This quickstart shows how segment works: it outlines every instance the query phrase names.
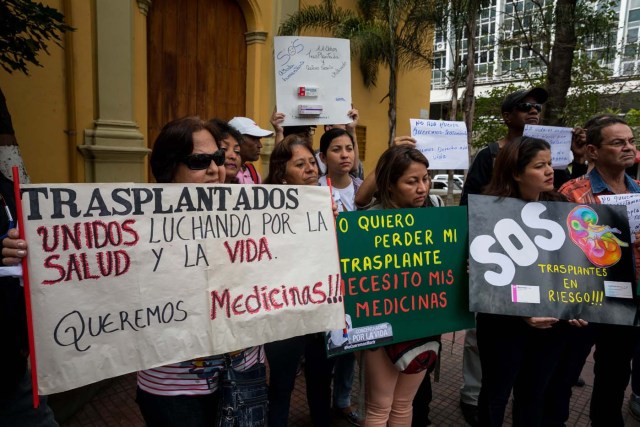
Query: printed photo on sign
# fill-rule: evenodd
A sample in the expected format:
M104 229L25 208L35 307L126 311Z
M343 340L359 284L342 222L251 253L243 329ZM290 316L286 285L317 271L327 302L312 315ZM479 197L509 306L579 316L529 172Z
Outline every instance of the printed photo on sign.
M563 319L583 319L590 322L633 325L636 315L636 306L632 298L632 292L635 287L632 251L626 208L622 206L587 205L559 202L525 202L519 199L472 195L469 199L470 282L469 293L471 311L510 315L552 317Z
M39 390L42 395L59 392L129 372L229 352L264 343L344 326L344 307L337 303L340 296L340 276L333 215L328 187L293 186L213 185L62 184L22 186L22 203L25 214L25 230L29 248L29 265Z
M344 303L347 320L341 329L328 334L327 347L329 356L404 341L467 328L473 325L473 315L468 311L466 261L467 230L466 209L462 207L361 211L341 213L337 220L338 238Z

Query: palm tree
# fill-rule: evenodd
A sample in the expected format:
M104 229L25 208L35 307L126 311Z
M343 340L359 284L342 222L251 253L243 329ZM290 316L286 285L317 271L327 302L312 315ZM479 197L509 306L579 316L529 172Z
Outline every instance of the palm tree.
M439 2L420 0L357 0L357 11L337 7L334 0L323 0L321 5L303 7L297 12L289 16L279 29L279 35L296 35L306 29L326 30L334 37L350 39L353 56L357 57L365 85L370 88L376 85L380 66L388 67L389 71L388 93L381 101L388 97L389 146L395 138L398 73L403 70L430 67L432 60L432 37L434 9Z

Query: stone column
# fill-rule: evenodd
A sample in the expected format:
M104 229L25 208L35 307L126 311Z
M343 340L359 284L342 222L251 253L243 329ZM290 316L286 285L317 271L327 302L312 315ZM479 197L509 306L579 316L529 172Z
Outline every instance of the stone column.
M87 182L146 182L145 158L149 151L137 124L134 120L133 79L134 43L133 30L133 13L138 10L133 8L130 0L95 0L96 10L96 40L97 118L92 129L85 129L85 144L79 147L85 159L85 178ZM134 58L146 62L146 57Z

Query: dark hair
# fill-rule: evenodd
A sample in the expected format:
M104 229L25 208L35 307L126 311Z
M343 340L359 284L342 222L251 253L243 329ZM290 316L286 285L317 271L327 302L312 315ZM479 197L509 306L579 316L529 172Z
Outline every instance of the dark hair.
M299 145L303 146L308 149L312 156L314 153L312 147L308 144L306 140L297 135L289 135L280 142L275 145L270 157L269 172L263 182L266 184L282 184L285 178L287 162L292 158L293 152L293 147Z
M541 139L528 137L515 138L501 149L496 157L491 180L482 194L503 197L510 197L521 198L520 189L515 177L522 174L527 166L540 151L551 150L550 145L547 141ZM555 191L545 192L540 194L540 200L563 200L563 197Z
M351 141L352 145L355 145L353 137L349 132L344 129L338 128L332 128L325 132L322 136L320 140L320 152L326 156L329 147L332 141L337 138L345 135L348 136Z
M600 147L602 140L602 130L607 127L617 124L629 125L625 120L617 116L609 114L601 114L592 117L585 123L586 135L586 144Z
M304 134L309 132L312 127L311 125L300 125L296 126L284 126L283 129L283 134L285 137L291 135Z
M426 157L418 150L410 146L404 145L400 146L393 146L387 149L381 156L376 166L375 173L378 198L384 208L392 208L396 207L392 200L391 188L414 162L423 163L428 170L429 163Z
M236 129L232 126L226 121L216 118L208 120L207 123L213 131L213 135L214 139L218 142L223 140L230 136L236 140L240 145L244 142L242 134Z
M168 183L172 181L177 167L181 159L193 152L193 134L201 130L208 130L215 139L214 131L210 125L196 116L190 116L171 121L164 126L155 141L150 157L150 164L153 176L158 183Z

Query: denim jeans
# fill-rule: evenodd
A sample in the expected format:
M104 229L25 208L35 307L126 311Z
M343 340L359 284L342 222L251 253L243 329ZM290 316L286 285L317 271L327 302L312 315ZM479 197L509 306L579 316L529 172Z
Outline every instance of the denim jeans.
M335 357L333 380L333 404L334 408L343 409L350 407L351 403L350 398L354 376L355 361L355 357L353 353L348 353Z
M40 406L36 409L33 408L31 377L30 371L27 370L14 392L9 396L0 398L0 426L7 427L21 427L25 426L40 427L56 427L59 425L54 418L53 411L48 407L45 395L40 397Z
M222 427L259 427L266 426L268 401L267 396L266 369L264 364L259 363L244 371L238 371L231 369L221 373L222 377L220 386L221 400L221 409L217 426Z

